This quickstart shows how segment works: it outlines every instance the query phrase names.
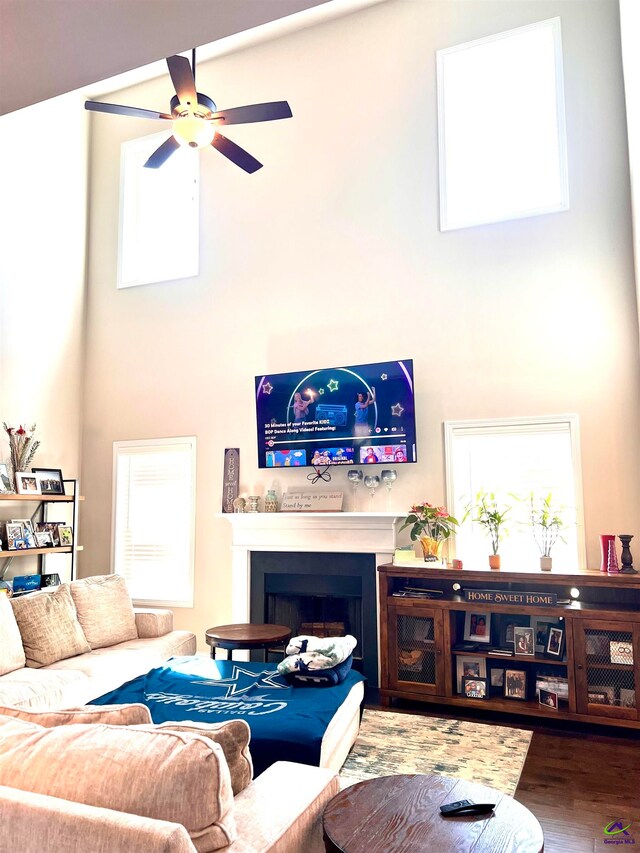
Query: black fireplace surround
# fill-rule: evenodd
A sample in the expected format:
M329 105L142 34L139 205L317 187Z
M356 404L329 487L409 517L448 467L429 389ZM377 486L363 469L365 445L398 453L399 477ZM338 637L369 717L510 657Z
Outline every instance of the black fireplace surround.
M314 632L301 630L303 624L332 622L345 626L342 633L354 635L359 643L354 652L354 667L363 673L371 687L378 687L378 658L376 592L376 562L373 554L252 551L250 569L250 618L253 623L287 624L295 634Z

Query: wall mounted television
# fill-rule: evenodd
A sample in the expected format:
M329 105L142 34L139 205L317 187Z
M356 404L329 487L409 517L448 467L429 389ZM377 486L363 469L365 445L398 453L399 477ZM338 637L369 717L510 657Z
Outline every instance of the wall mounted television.
M269 468L338 465L400 464L417 461L413 369L413 359L256 376L255 381L259 468Z

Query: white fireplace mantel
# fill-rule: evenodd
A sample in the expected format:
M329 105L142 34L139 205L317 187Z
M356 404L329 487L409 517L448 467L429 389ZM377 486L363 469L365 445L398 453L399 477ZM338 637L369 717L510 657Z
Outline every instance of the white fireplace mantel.
M391 561L396 545L397 523L405 517L397 513L336 512L316 513L251 513L217 514L232 525L232 621L242 623L250 621L250 568L252 551L277 551L331 553L367 553L375 556L375 566Z

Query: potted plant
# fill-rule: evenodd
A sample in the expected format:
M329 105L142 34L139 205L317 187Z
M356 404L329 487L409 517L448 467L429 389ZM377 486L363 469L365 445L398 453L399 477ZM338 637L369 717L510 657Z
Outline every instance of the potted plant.
M551 550L557 539L562 539L561 532L565 526L561 513L561 508L553 505L551 492L545 497L535 496L532 491L528 498L531 524L534 538L541 554L540 561L540 570L551 570L552 564Z
M480 490L473 501L467 506L463 522L471 515L472 521L481 525L490 537L492 548L492 553L489 557L489 564L491 569L500 569L500 564L499 546L501 537L507 532L504 526L505 519L512 507L499 505L493 492L487 492Z
M413 505L400 530L411 527L410 534L411 541L420 541L423 552L424 560L428 562L442 562L442 549L445 541L454 533L458 522L448 511L444 506L435 506L426 502L420 505Z

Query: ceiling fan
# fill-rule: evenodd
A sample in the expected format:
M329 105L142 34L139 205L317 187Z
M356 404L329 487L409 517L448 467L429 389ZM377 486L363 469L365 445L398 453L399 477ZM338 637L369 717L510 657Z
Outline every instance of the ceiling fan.
M87 100L84 107L89 110L172 122L172 134L149 158L143 165L148 168L159 168L181 145L199 149L210 145L246 172L253 173L263 165L249 153L216 130L217 126L267 121L292 117L292 113L288 102L282 101L248 105L219 111L211 98L196 91L195 78L195 48L192 53L192 63L185 57L176 55L166 58L170 76L176 92L170 103L170 114L139 108Z

